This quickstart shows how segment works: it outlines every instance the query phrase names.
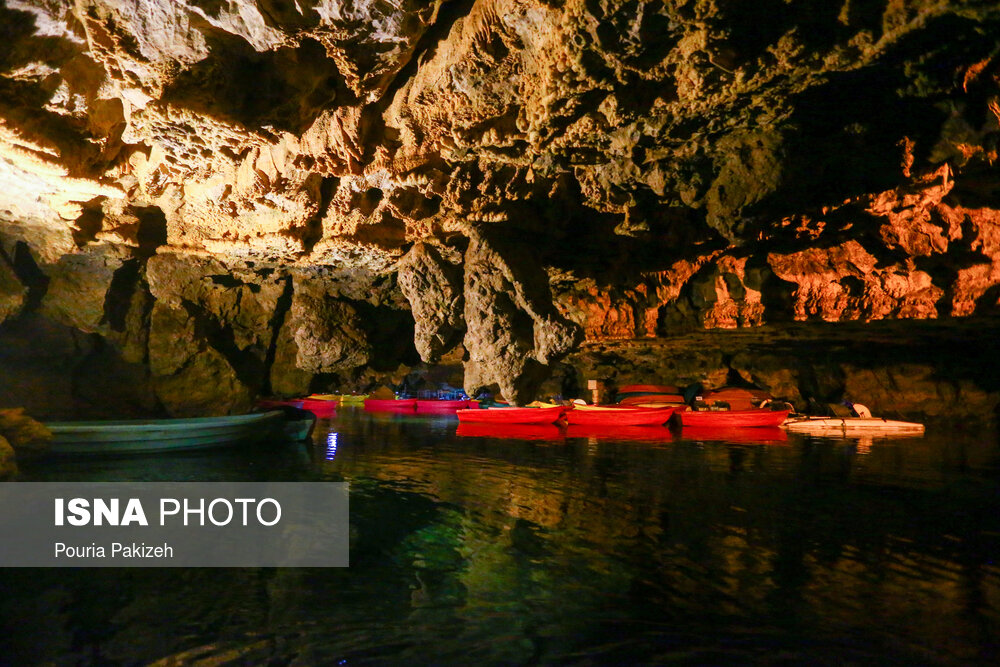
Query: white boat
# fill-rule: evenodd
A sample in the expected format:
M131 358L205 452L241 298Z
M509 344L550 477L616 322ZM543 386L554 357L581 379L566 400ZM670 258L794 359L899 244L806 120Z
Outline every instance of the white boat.
M806 417L808 418L793 419L786 421L782 426L790 431L827 434L836 433L923 433L925 429L924 424L871 417Z
M201 449L257 442L282 431L286 417L280 410L242 415L183 419L70 422L50 422L45 424L53 436L48 453L55 455L129 454Z

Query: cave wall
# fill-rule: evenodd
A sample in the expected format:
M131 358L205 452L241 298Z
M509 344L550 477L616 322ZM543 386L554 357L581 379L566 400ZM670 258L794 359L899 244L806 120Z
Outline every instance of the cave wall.
M0 11L0 258L0 321L69 328L112 353L156 409L175 415L244 410L259 393L298 394L317 388L350 389L397 381L422 364L461 360L467 391L494 385L513 401L529 400L553 376L569 378L563 359L587 368L577 352L608 342L670 338L708 330L788 326L797 323L975 319L997 313L1000 296L1000 174L1000 8L991 3L869 0L820 1L632 0L449 0L432 4L173 0L7 0Z

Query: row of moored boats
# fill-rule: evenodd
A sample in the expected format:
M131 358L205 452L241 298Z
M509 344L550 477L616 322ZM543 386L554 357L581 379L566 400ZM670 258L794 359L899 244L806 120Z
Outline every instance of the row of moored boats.
M812 433L923 433L922 424L874 418L864 406L853 405L857 417L809 417L795 414L787 403L775 402L766 392L757 389L727 388L701 393L683 392L675 387L651 385L627 385L617 392L618 403L607 405L586 405L581 400L564 404L539 403L517 408L499 403L485 404L464 398L396 398L356 395L314 394L300 399L259 401L261 412L237 416L97 422L61 422L47 424L53 436L51 454L137 453L199 448L269 438L300 440L308 438L316 419L333 417L339 405L364 405L364 410L458 415L460 435L488 435L491 430L541 426L553 429L557 426L611 434L659 428L675 423L691 433L725 432L731 441L739 431L756 434L785 430Z
M788 402L777 401L766 390L731 386L702 392L699 387L683 389L674 386L633 384L620 387L615 395L616 404L588 405L579 400L560 404L538 402L522 408L501 404L483 405L471 400L409 399L367 398L362 401L366 409L376 411L454 412L462 424L531 425L565 424L571 426L610 427L657 427L675 423L683 427L733 429L782 427L792 431L824 433L834 431L844 432L869 431L911 433L924 432L923 424L872 417L865 406L856 405L856 416L847 417L799 415Z

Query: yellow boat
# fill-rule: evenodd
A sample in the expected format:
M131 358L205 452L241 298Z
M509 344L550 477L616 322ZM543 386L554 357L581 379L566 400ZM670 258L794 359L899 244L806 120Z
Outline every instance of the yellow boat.
M363 395L349 394L310 394L307 398L312 400L331 401L347 404L362 404L368 396L367 394Z

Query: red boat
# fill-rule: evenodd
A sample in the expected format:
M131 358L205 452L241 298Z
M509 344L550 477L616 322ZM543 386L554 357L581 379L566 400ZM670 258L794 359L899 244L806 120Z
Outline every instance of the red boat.
M470 400L450 400L428 399L418 399L416 402L416 412L449 412L461 409L474 409L478 408L478 402Z
M640 408L597 406L591 406L570 410L567 414L567 420L570 425L619 426L661 426L666 424L674 412L674 408L670 407L660 408Z
M472 437L523 440L562 441L565 437L562 430L554 424L528 424L474 423L460 422L457 427L456 434L461 437Z
M364 400L364 406L366 410L373 411L412 411L416 408L417 399L374 399L370 398Z
M695 441L715 441L733 444L756 444L779 443L787 442L787 434L785 430L776 426L755 427L751 429L732 426L725 426L721 427L685 427L681 433L681 439Z
M301 401L303 410L307 410L318 417L323 418L332 417L337 411L337 401L326 401L313 398L303 398Z
M633 385L627 385L623 386L618 389L619 394L643 393L662 394L680 394L680 389L672 385L647 385L635 384Z
M319 418L327 418L331 417L335 414L337 405L336 401L320 400L304 398L306 399L291 399L287 400L273 399L265 399L257 401L257 405L262 408L272 408L282 406L290 406L306 410L311 412Z
M772 410L766 409L733 410L685 411L679 413L682 425L686 427L737 427L741 428L752 427L773 427L780 426L785 420L791 410Z
M480 409L463 409L456 412L460 422L473 423L512 424L552 424L561 418L567 408L560 406L549 408L502 408Z

